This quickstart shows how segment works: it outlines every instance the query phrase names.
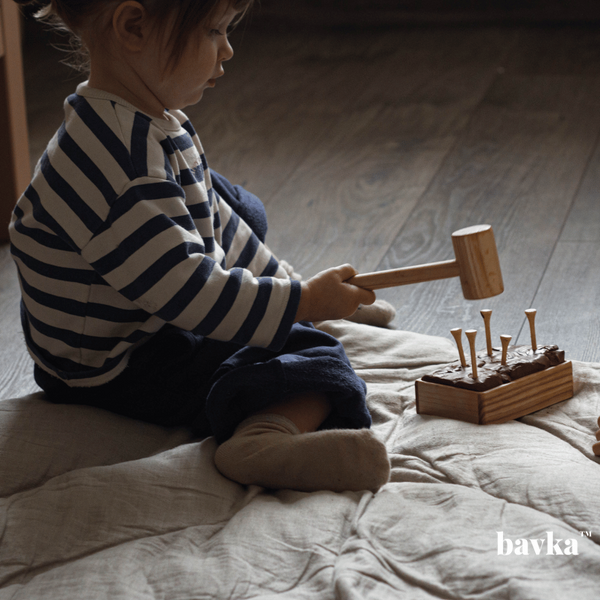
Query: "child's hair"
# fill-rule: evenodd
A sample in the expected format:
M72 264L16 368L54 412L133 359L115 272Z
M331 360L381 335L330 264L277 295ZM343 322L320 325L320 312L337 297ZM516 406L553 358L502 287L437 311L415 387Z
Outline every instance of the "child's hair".
M28 7L37 19L50 23L54 28L69 34L72 54L69 64L79 70L87 70L89 66L87 51L80 37L80 30L103 11L109 3L104 0L13 0L19 5ZM181 56L190 35L200 23L212 15L222 0L138 0L148 10L158 27L158 32L162 34L171 14L175 13L175 21L166 45L171 48L170 61L175 61ZM228 5L241 12L234 24L237 24L252 5L255 0L227 0Z

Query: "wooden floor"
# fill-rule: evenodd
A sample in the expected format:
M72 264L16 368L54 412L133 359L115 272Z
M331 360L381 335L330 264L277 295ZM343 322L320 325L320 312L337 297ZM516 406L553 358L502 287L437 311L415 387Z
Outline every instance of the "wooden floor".
M458 280L446 280L380 291L378 295L397 306L396 328L449 337L451 327L483 329L479 309L492 308L492 335L510 334L516 342L528 343L525 308L537 307L537 343L558 343L571 359L600 362L600 31L591 27L465 26L402 27L361 31L260 27L251 25L233 35L236 54L215 90L209 90L200 104L187 111L200 134L211 167L256 193L265 203L270 219L269 246L307 277L327 267L350 261L360 272L452 259L451 232L468 225L488 222L494 227L505 283L505 293L487 301L464 301ZM62 100L77 83L46 47L28 44L25 58L32 156L34 163L62 118ZM18 395L36 389L20 332L17 281L7 247L0 248L1 397Z

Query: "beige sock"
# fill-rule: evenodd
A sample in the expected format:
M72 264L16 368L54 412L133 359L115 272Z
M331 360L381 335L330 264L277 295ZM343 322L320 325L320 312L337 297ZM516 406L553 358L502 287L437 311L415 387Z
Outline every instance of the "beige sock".
M353 430L347 429L328 430L306 433L300 433L295 424L285 417L274 414L262 414L251 417L240 424L231 438L218 447L215 457L216 466L223 475L239 483L246 485L254 484L273 489L290 489L308 492L323 490L338 492L367 490L376 491L389 480L390 465L385 446L376 439L372 431L368 429Z

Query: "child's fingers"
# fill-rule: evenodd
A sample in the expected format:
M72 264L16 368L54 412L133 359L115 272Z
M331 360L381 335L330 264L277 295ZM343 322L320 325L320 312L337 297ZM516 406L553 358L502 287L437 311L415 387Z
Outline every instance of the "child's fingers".
M344 264L339 266L334 268L334 269L338 274L340 276L340 280L344 282L358 274L358 272L352 265L348 264Z
M359 304L366 305L364 306L371 305L375 302L376 298L376 294L371 290L369 290L355 286L359 291L357 295L357 299L359 300Z
M353 284L349 284L355 288L356 292L356 297L359 303L365 305L370 305L374 303L376 299L376 294L371 290L360 287ZM336 268L341 277L342 281L346 282L350 279L358 274L358 272L354 267L349 264L346 264Z
M376 297L372 291L347 283L349 279L357 274L356 269L349 264L345 264L322 271L303 284L302 293L296 316L296 320L318 321L344 318L353 314L360 304L369 305L375 301Z

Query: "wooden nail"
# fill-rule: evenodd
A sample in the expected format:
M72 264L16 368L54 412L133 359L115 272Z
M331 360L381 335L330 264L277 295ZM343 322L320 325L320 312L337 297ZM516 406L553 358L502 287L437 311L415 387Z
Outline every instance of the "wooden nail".
M531 345L533 352L536 352L537 348L535 325L536 309L526 309L525 313L529 322L530 331L531 337Z
M465 333L469 341L471 357L472 377L474 380L478 379L477 366L477 359L475 343L475 339L477 334L477 330L466 330Z
M492 343L490 322L492 313L493 310L486 309L479 311L484 320L485 331L487 352L488 356L492 356L493 352Z
M455 328L451 330L451 333L454 338L457 345L460 361L463 368L467 367L466 359L464 354L461 337L462 333L462 328Z
M501 364L506 366L507 362L507 357L508 347L513 336L509 335L502 335L500 336L502 347L502 351Z

